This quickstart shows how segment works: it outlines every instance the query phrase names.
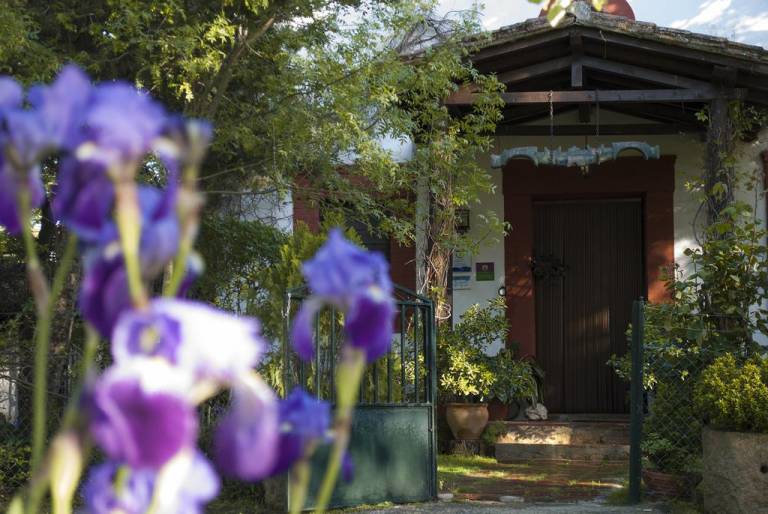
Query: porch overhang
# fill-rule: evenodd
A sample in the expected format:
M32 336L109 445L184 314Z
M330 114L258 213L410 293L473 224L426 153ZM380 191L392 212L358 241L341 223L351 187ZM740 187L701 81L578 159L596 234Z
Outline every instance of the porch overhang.
M642 119L644 123L600 126L600 134L658 134L703 133L707 128L699 113L712 102L739 100L760 108L768 108L768 50L715 37L662 27L617 16L593 12L585 16L568 15L556 28L541 17L497 30L486 42L471 41L480 48L469 57L480 72L494 75L507 87L501 96L505 103L504 117L497 129L498 135L539 135L544 128L528 123L556 114L578 110L580 124L564 127L565 135L587 135L595 133L596 125L592 112L594 107ZM474 87L463 86L446 100L446 105L458 113L469 110L475 99Z

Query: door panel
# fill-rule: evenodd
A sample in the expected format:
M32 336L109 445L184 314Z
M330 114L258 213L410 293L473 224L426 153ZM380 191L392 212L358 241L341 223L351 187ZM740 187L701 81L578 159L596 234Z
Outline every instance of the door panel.
M621 200L556 202L537 202L534 206L534 265L537 343L537 357L546 372L545 403L552 412L567 413L626 413L626 386L606 364L612 354L623 354L626 350L625 331L629 323L632 301L642 295L644 287L643 266L642 209L640 200Z

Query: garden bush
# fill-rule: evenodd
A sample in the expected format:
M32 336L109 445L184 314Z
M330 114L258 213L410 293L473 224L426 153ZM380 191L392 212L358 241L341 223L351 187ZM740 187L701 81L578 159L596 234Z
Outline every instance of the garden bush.
M713 427L724 430L764 433L768 433L768 360L762 357L753 357L741 365L731 353L720 357L704 370L695 387L695 403L699 412Z

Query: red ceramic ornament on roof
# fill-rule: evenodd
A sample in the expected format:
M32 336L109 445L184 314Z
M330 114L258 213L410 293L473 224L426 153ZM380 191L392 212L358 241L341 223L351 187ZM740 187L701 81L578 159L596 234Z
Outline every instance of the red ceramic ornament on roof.
M625 17L632 20L636 20L634 12L627 0L608 0L604 5L601 11L602 13ZM548 6L540 12L539 16L541 17L545 16L549 7L555 0L550 0ZM590 1L588 0L575 0L578 1Z

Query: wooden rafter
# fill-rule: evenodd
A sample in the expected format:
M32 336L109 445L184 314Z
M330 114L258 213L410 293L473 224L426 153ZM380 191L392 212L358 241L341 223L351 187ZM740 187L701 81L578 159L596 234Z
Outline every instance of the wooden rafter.
M701 134L707 131L704 127L690 124L662 124L639 123L635 124L608 124L598 127L594 124L556 125L554 131L554 136L587 136L599 134L607 136L612 135L673 135L690 133ZM529 136L547 136L551 133L549 125L502 124L497 126L496 135Z
M713 100L717 95L716 91L708 89L660 89L638 90L563 91L534 91L501 93L501 97L507 105L524 104L545 104L549 103L558 104L569 103L573 104L584 103L636 103L671 102L703 102ZM445 103L449 105L471 105L475 100L475 94L465 90L461 90L450 96ZM734 99L743 98L746 93L742 90L732 90L729 96Z

